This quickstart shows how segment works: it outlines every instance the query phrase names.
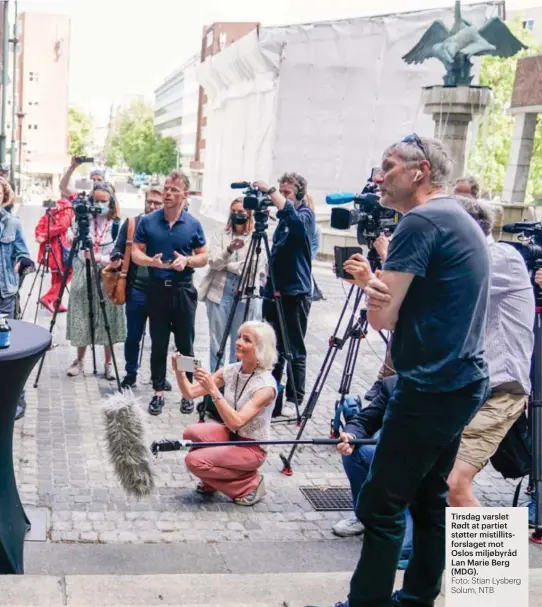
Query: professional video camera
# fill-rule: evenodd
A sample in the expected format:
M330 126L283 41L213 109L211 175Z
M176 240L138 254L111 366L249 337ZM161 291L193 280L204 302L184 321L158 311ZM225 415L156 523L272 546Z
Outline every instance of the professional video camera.
M507 224L502 227L503 232L514 234L518 234L519 242L502 241L508 244L514 246L520 253L524 259L528 269L532 272L542 267L542 223L534 221L523 221L512 224Z
M80 192L73 202L72 205L75 215L75 219L83 242L89 237L90 216L95 217L103 214L104 210L103 206L95 204L91 198L84 192Z
M273 203L269 196L258 189L253 187L251 183L245 181L243 182L235 182L230 185L232 189L245 189L244 196L243 205L245 209L256 212L265 210L269 207L273 205Z
M360 245L366 245L371 246L375 239L381 234L390 235L395 229L399 220L399 214L380 205L380 194L378 185L374 181L374 176L378 170L374 168L361 194L345 193L330 194L326 198L326 204L331 205L339 205L353 202L355 209L333 209L331 215L331 227L337 229L344 230L357 225L357 239Z

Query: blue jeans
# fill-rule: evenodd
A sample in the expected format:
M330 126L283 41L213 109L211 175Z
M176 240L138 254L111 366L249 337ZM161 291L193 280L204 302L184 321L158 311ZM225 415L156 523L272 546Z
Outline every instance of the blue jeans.
M219 304L206 300L207 313L209 321L210 343L210 368L211 372L215 371L217 363L217 356L226 327L230 312L234 302L235 291L240 277L228 271L222 300ZM229 361L231 363L235 362L235 343L237 339L240 326L243 324L246 305L245 301L240 301L237 307L234 319L228 336L230 348ZM261 299L252 299L250 302L249 312L247 317L247 321L256 320L261 320L262 316L262 304ZM226 356L223 356L220 367L223 365Z
M124 347L125 361L125 368L126 374L135 378L137 376L139 365L139 357L142 338L145 330L148 316L147 293L138 289L132 288L129 300L126 302L125 309L127 321L127 336Z
M377 447L373 445L366 445L357 448L351 456L343 456L342 461L344 469L349 481L351 489L353 502L353 508L356 512L358 497L362 486L366 479ZM413 521L408 507L405 511L406 519L406 528L401 550L400 565L401 570L405 568L412 550L413 528ZM372 438L379 438L380 430Z

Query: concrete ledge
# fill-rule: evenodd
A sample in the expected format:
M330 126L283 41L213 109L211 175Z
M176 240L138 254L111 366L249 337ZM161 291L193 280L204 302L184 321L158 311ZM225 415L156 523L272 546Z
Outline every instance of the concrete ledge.
M238 575L231 574L209 575L89 576L46 577L42 576L10 576L0 577L0 603L12 607L104 607L149 607L171 605L182 607L303 607L311 604L326 607L346 598L351 572L331 573ZM542 570L530 569L530 607L542 607ZM444 607L444 597L440 595L435 607ZM403 576L399 573L395 584L400 585Z

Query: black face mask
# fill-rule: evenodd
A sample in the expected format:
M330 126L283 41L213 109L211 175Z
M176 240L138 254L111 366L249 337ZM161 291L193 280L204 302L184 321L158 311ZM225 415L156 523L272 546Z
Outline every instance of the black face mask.
M231 221L232 225L241 225L245 224L248 220L248 216L244 214L238 213L232 213L231 216Z

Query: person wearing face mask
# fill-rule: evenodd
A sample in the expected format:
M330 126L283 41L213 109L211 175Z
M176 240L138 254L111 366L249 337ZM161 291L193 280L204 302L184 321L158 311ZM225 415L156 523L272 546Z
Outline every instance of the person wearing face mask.
M89 322L90 314L85 261L90 258L89 252L80 250L73 263L73 273L67 317L67 338L77 350L77 357L70 366L67 373L71 378L77 376L84 371L84 360L87 347L92 344ZM112 185L105 183L96 183L92 192L91 201L100 208L101 214L89 217L89 237L93 244L93 251L98 266L102 268L109 264L114 245L119 232L120 212ZM112 357L99 300L98 291L92 274L92 300L94 315L94 345L103 345L105 352L105 364L104 377L110 381L115 380ZM115 305L105 298L105 308L111 332L112 343L124 343L126 336L125 318L122 306ZM74 223L73 230L77 232L77 223ZM115 262L120 265L121 261Z
M243 198L237 198L230 204L230 213L225 228L218 231L212 237L208 262L209 267L198 290L198 300L206 303L210 336L210 370L217 371L217 356L234 300L235 293L246 259L252 234L254 230L254 221L252 213L244 209ZM235 363L235 344L239 329L244 320L246 301L239 303L228 337L230 345L229 363ZM266 273L266 265L265 254L260 254L256 283L256 295L260 294L258 288L264 284ZM260 299L251 299L247 320L261 320L262 306Z

